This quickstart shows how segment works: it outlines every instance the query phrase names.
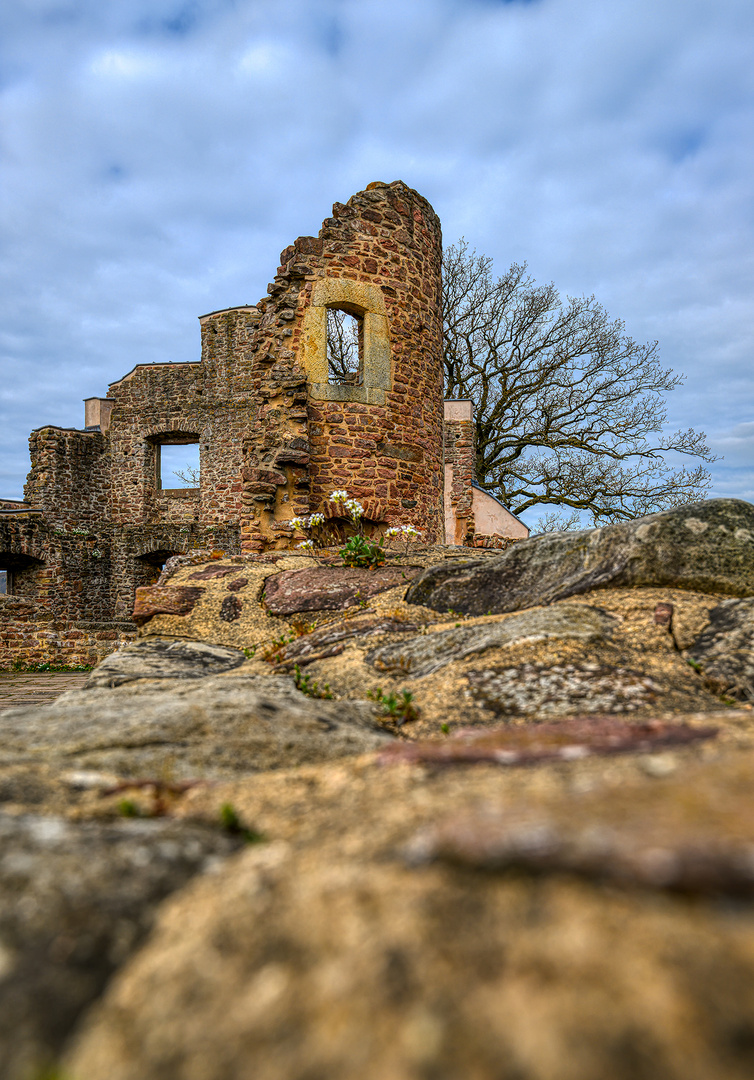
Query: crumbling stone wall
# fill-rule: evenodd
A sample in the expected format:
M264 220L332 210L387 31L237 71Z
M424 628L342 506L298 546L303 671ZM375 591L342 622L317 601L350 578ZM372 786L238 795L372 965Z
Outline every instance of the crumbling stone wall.
M473 406L470 400L449 400L444 403L445 508L445 522L446 542L461 545L471 542L474 532L473 501L473 488L475 461L475 432L473 420Z
M25 491L27 508L12 499L0 503L0 568L12 570L14 600L5 606L5 639L35 663L40 654L80 657L122 631L109 623L130 617L136 588L153 583L169 556L193 550L254 553L289 547L300 539L290 522L315 510L335 519L342 510L328 498L334 489L344 489L363 504L369 528L412 523L430 544L444 539L447 508L443 503L444 466L452 469L453 540L474 544L473 425L452 417L443 439L440 222L428 202L401 182L371 184L344 203L335 203L317 237L301 237L283 251L276 276L258 305L227 308L201 317L201 360L189 363L138 365L108 388L107 397L86 399L84 431L44 426L31 434L31 467ZM340 309L359 318L359 371L347 380L330 379L326 346L328 309ZM162 487L157 463L162 445L198 441L202 476L199 489ZM34 620L47 629L31 630Z
M476 437L473 403L470 399L445 400L444 411L445 481L444 486L446 543L481 548L503 550L518 540L528 538L529 528L488 492L483 491L475 482L476 458Z
M11 574L11 595L0 595L0 670L9 670L15 665L83 665L96 663L120 643L136 636L133 622L113 619L111 544L112 528L105 522L82 526L64 522L54 523L39 511L4 508L12 512L0 514L0 565Z
M266 297L257 306L262 316L251 347L261 379L257 421L246 446L244 548L249 551L289 544L292 535L288 521L309 511L336 512L327 499L333 489L345 489L365 505L366 517L374 523L417 525L430 543L442 540L442 386L440 301L441 235L439 220L426 200L400 182L371 185L344 204L336 203L317 237L301 237L281 254L281 264ZM363 380L361 385L334 385L328 382L325 343L326 308L342 307L363 319Z
M31 467L24 489L24 499L29 506L44 512L46 521L57 526L73 523L83 528L89 523L99 523L106 519L111 473L106 440L99 431L84 431L47 425L32 432L29 439Z
M110 514L115 531L113 547L114 612L119 615L131 614L135 589L153 581L168 556L191 549L222 546L225 551L238 552L242 489L241 474L243 437L247 424L249 388L240 351L237 366L233 364L232 348L253 319L252 309L238 312L239 334L224 335L224 343L218 348L215 334L205 331L207 320L212 331L221 320L202 319L202 361L185 364L140 365L108 388L108 399L113 402L108 434L113 481ZM158 481L157 446L194 437L199 441L201 488L162 488Z
M105 620L75 620L55 615L46 603L18 595L2 595L0 599L0 671L7 671L17 667L31 667L43 665L76 667L81 666L93 666L120 646L136 638L136 628L131 621Z

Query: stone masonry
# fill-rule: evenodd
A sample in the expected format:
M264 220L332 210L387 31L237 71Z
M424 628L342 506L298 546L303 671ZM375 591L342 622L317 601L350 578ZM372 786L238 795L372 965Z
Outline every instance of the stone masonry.
M140 365L109 387L106 397L87 399L84 430L43 426L30 436L31 466L23 503L0 499L0 569L7 572L7 593L0 596L0 670L16 663L89 663L135 633L131 616L136 588L153 582L169 556L195 550L250 554L292 547L303 538L290 524L295 517L322 511L335 527L345 527L330 493L342 488L362 503L368 532L406 523L418 527L426 543L477 543L481 530L473 524L480 493L471 489L470 460L459 461L469 433L451 417L443 435L441 288L441 232L438 218L427 201L400 182L371 184L344 204L336 202L317 237L300 237L284 251L267 295L255 305L230 308L201 317L201 358L199 362ZM349 381L331 378L327 355L327 309L338 309L358 320L360 365ZM162 488L159 457L164 446L199 443L201 480L196 488ZM526 529L509 514L501 526L510 535L525 535ZM449 478L453 533L447 535L449 498L442 495Z
M251 430L245 442L243 550L260 551L271 544L285 547L294 536L287 522L303 513L324 511L330 518L338 512L327 498L333 490L344 489L362 502L370 524L415 524L430 543L443 539L442 480L441 237L439 220L426 200L400 183L373 184L344 204L336 203L317 237L301 237L282 253L277 276L257 308L262 317L247 346L259 396ZM326 308L337 307L359 317L363 326L363 356L358 386L329 382L326 349Z
M529 529L493 496L480 488L474 483L476 450L473 405L471 400L456 399L444 401L444 499L446 543L485 548L504 548L514 541L528 537Z

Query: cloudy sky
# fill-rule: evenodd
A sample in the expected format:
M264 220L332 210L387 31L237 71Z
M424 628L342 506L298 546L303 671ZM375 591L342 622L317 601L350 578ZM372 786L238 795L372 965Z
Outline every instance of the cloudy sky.
M83 397L100 395L137 362L198 359L200 313L258 300L275 270L279 252L298 235L315 233L332 206L373 181L401 179L428 197L442 219L446 243L463 235L502 272L513 261L526 261L534 277L572 295L594 294L637 340L659 339L663 361L688 377L669 397L668 427L703 427L723 460L713 465L714 494L754 499L754 212L754 4L749 0L12 0L0 15L0 276L0 423L0 495L20 498L28 465L27 432L44 423L83 427Z

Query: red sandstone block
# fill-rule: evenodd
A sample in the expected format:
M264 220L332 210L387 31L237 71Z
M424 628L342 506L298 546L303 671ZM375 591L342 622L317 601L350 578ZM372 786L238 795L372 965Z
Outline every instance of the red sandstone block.
M206 591L200 587L178 586L152 586L136 589L135 605L132 619L140 626L154 616L160 614L185 615L191 612L199 598Z

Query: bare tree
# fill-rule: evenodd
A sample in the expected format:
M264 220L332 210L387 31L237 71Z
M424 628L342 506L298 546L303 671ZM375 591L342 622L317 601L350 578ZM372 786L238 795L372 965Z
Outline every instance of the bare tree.
M173 475L176 475L187 487L198 488L200 485L200 470L192 465L188 464L182 469L173 470Z
M361 334L360 319L341 309L327 308L327 351L329 378L331 382L355 385L359 383L361 374L360 355L360 338Z
M492 278L492 259L469 250L464 239L444 250L443 264L445 398L471 398L476 405L476 481L518 514L538 505L553 507L538 524L542 531L579 527L582 514L598 525L634 517L705 498L711 478L702 464L673 468L664 456L671 452L708 462L714 461L704 434L691 429L664 434L667 417L664 396L684 380L659 364L657 343L638 344L626 335L623 322L611 318L593 296L562 300L553 284L538 287L522 265L513 264L501 278Z

